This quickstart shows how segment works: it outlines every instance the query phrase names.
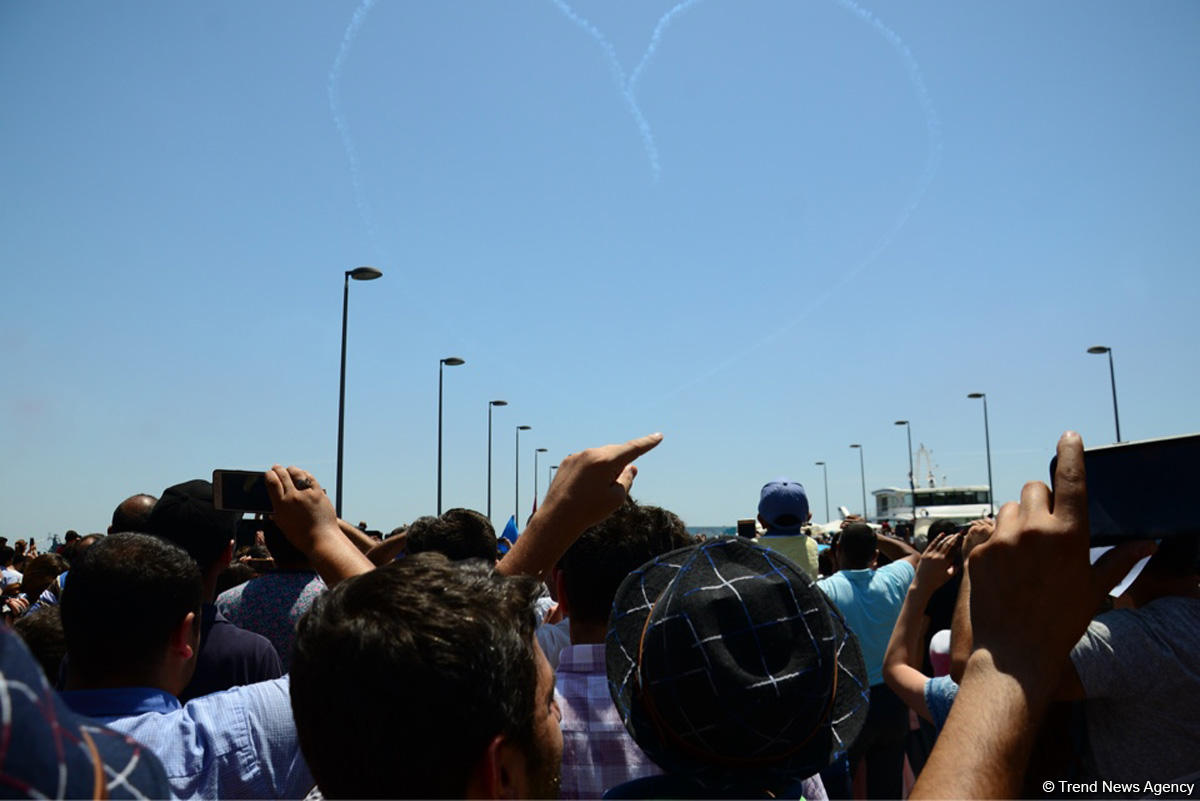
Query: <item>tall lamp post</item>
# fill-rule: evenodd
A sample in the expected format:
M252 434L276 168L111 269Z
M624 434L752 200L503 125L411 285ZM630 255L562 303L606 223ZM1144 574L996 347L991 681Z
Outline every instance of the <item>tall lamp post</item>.
M1116 434L1116 442L1120 444L1121 438L1119 424L1119 420L1115 382L1115 373L1113 364L1112 349L1106 346L1092 346L1087 349L1088 354L1107 354L1110 371L1110 377L1112 392L1114 412L1114 419Z
M558 469L559 465L555 464L556 465L548 465L548 487L552 483L553 479L554 471Z
M520 529L519 514L519 441L521 431L531 430L531 426L527 425L517 425L516 430L515 461L514 484L514 522Z
M865 470L863 456L863 449L861 445L856 443L849 446L851 448L858 449L860 457L860 473L862 492L862 500L863 518L865 522L868 519L865 495Z
M829 522L830 518L828 494L828 484L826 463L823 461L817 461L814 465L821 466L823 471L824 485L825 509L825 522Z
M536 448L534 454L535 463L534 478L534 507L536 508L539 496L538 485L538 457L540 453L545 453L549 449L543 448Z
M343 314L338 422L337 461L335 501L335 510L338 517L342 516L343 476L344 412L348 308L348 287L350 278L362 281L378 279L383 273L375 267L362 266L345 272L343 306Z
M899 420L894 422L897 427L903 425L906 429L907 438L909 469L910 497L911 502L912 518L915 530L916 519L915 504L915 487L914 470L911 443L911 427L908 420Z
M443 370L445 366L460 366L466 362L461 358L452 356L440 359L439 365L438 396L438 447L437 470L437 513L440 517L442 511L443 448Z
M982 399L985 428L985 443L987 459L988 479L988 493L990 514L994 517L995 513L992 483L992 467L990 451L990 435L988 421L987 400L986 393L973 392L968 394L968 399Z
M487 516L490 522L492 513L492 431L493 427L492 420L492 411L494 407L508 406L507 401L501 400L491 400L488 405L488 421L487 476Z

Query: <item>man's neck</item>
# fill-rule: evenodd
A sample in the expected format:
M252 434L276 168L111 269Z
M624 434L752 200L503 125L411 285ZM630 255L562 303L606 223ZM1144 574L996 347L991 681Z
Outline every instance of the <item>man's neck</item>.
M591 623L580 621L572 615L569 619L570 640L573 645L592 644L603 644L606 638L607 628L607 623Z

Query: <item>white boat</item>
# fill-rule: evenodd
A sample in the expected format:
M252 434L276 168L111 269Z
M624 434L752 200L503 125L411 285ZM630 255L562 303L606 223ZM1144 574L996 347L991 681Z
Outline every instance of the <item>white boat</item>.
M915 492L908 487L886 487L872 491L876 504L874 521L895 523L916 521L916 532L920 533L936 520L942 519L962 524L987 516L992 513L989 485L939 485L935 482L931 454L922 444L916 456L916 463L919 470L923 459L927 465L927 478L923 485L915 487Z

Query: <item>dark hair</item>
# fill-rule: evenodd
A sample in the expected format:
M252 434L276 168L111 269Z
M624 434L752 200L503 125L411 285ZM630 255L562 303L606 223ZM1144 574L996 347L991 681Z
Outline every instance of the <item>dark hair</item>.
M452 563L440 554L418 554L345 581L320 597L298 624L291 669L292 708L303 754L322 793L329 798L463 798L471 770L495 735L503 734L528 752L532 751L537 673L533 606L540 584L531 578L498 576L478 562Z
M6 545L2 545L0 548L0 565L7 565L11 564L15 556L16 551L13 547Z
M260 575L255 569L243 563L237 562L229 565L219 573L216 582L216 592L218 596L224 591L240 585Z
M432 551L440 553L453 561L475 558L481 558L492 564L499 558L497 539L491 523L484 515L469 509L455 508L447 511L439 517L424 516L412 522L408 527L408 538L405 548L407 555Z
M305 553L291 544L277 524L272 520L265 519L260 522L269 556L274 560L276 567L293 566L309 566L309 561Z
M691 545L693 541L681 520L671 512L656 506L643 506L628 498L624 504L605 520L584 532L560 559L558 566L563 573L568 605L571 617L586 623L607 623L617 589L628 574L660 554Z
M1180 535L1165 538L1160 541L1156 551L1147 564L1145 569L1153 574L1168 577L1187 577L1200 573L1200 533L1191 532Z
M68 563L62 556L52 553L40 555L29 561L23 575L22 588L26 595L32 602L37 600L39 595L52 583L57 576L68 569Z
M167 488L153 508L145 528L146 532L160 537L184 549L195 561L202 572L206 572L221 556L231 541L235 539L237 522L241 517L240 513L217 510L213 502L213 489L210 482L198 479Z
M194 561L179 548L153 536L121 532L104 538L81 553L73 565L61 596L63 626L73 667L92 678L123 675L133 668L155 665L173 630L190 611L199 615L203 590L200 575Z
M112 517L110 530L114 533L123 532L145 532L150 513L157 500L155 496L145 493L139 493L124 500L115 508ZM134 501L139 501L144 498L149 499L149 504L143 503L132 503L133 509L128 508L127 505Z
M851 569L860 569L868 567L877 549L877 540L873 529L867 523L851 523L842 530L840 541L840 552L843 558L841 567Z
M957 531L959 527L955 522L947 519L938 519L933 522L927 530L927 542L931 544L939 534L944 534L948 535Z
M18 618L13 624L13 629L24 641L40 665L52 686L57 682L62 661L67 651L61 616L61 611L59 605L49 605Z

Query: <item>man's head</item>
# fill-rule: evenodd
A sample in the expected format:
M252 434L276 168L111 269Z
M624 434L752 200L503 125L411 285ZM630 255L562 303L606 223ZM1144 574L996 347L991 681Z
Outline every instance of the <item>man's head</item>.
M621 583L630 572L658 555L690 545L691 540L682 521L672 513L657 506L643 506L628 498L624 504L607 519L584 532L561 557L558 566L561 577L559 601L565 603L572 622L573 643L577 623L606 627L615 594ZM593 642L603 642L603 630L597 638Z
M454 561L472 558L482 558L493 564L499 557L496 535L491 523L483 514L467 509L455 508L447 511L439 517L426 516L417 519L407 529L406 553L437 552Z
M758 507L758 519L770 532L785 533L798 533L803 525L811 518L807 496L802 485L786 478L779 478L764 485L760 493L760 499Z
M877 550L877 538L872 528L867 523L855 522L845 526L839 539L839 564L841 569L864 569L870 567Z
M111 524L108 529L109 534L124 532L145 532L148 519L157 499L152 495L141 493L129 497L120 503L113 512Z
M176 694L186 685L194 668L194 656L198 645L202 584L195 564L183 550L154 536L123 533L105 537L83 552L73 565L61 597L62 619L70 660L69 682L76 688L144 685L155 686Z
M517 796L556 796L562 746L552 672L533 635L536 622L533 606L540 585L530 578L501 578L479 562L452 563L441 555L424 552L343 582L320 597L298 624L291 673L292 706L303 753L321 790L327 798Z
M41 594L60 574L68 569L67 561L61 556L53 553L48 553L37 556L29 562L23 576L22 587L27 597L32 601L36 601Z
M214 507L212 483L202 480L194 480L167 488L152 509L145 528L147 532L177 545L189 554L196 563L207 582L215 584L215 577L230 558L240 513L220 511Z
M15 554L15 550L12 546L4 545L0 547L0 566L5 567L11 567Z

